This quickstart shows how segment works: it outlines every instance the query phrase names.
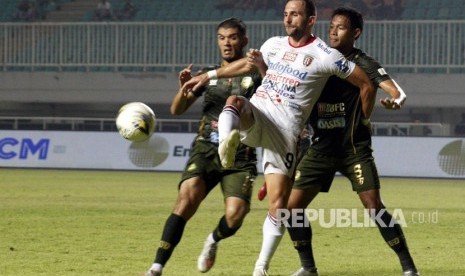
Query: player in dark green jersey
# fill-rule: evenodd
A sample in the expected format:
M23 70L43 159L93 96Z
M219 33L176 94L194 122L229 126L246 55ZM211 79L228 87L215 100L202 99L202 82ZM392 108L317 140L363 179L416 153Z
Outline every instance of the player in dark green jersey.
M166 221L161 239L154 262L146 276L155 276L162 275L162 270L182 236L187 221L194 215L202 201L215 186L220 183L224 195L225 215L220 219L216 228L207 238L204 248L198 260L198 269L202 272L208 271L214 264L218 242L233 235L240 227L250 208L250 200L253 186L257 173L255 149L241 144L237 152L235 166L231 169L223 169L218 156L218 136L217 127L218 117L222 110L227 98L231 95L239 95L250 98L260 84L261 78L258 73L229 79L212 80L200 90L185 94L180 89L172 101L171 112L176 115L183 114L199 97L204 96L201 119L198 134L192 144L191 153L180 182L178 196L172 212ZM233 17L220 23L217 28L217 40L222 59L220 66L226 65L245 56L244 49L248 42L245 24L240 20ZM179 73L179 88L191 78L192 64Z
M328 192L335 175L338 171L350 180L354 191L358 193L359 197L365 208L369 210L384 239L399 257L404 275L419 275L409 251L401 226L395 222L381 200L379 179L371 148L371 126L369 121L363 119L358 88L338 78L331 77L310 116L309 122L314 132L311 139L312 143L297 168L295 181L288 204L289 209L304 209L309 205L319 192ZM338 8L333 12L329 34L330 43L331 47L338 49L347 59L353 61L365 71L375 86L380 88L391 96L381 100L381 104L387 109L397 109L401 107L406 98L405 94L378 62L359 49L354 47L355 40L359 38L363 29L363 17L358 11L348 8ZM299 276L318 275L313 257L311 240L312 236L311 226L301 227L293 226L291 222L288 228L291 238L300 256L302 267L292 275Z

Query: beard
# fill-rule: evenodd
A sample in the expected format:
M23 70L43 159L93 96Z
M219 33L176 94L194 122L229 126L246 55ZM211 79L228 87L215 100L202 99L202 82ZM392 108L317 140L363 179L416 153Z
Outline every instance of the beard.
M295 27L291 29L292 26L287 26L286 29L289 37L293 38L294 40L298 40L303 37L306 33L305 34L305 29L301 28Z

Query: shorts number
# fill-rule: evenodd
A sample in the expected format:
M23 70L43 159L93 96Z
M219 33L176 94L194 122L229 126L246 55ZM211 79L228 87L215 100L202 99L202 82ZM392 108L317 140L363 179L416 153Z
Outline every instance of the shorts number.
M292 167L294 160L294 154L290 153L287 153L285 163L286 168L289 169Z
M359 184L359 185L363 185L364 184L364 180L362 167L361 164L356 164L354 167L354 172L356 180Z

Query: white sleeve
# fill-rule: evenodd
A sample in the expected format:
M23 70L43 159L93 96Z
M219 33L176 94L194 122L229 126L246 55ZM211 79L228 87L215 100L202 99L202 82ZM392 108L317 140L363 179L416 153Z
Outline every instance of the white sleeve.
M346 59L340 52L333 48L329 56L328 54L328 59L325 63L328 67L327 69L331 75L335 75L343 79L347 78L354 70L356 65L352 62Z

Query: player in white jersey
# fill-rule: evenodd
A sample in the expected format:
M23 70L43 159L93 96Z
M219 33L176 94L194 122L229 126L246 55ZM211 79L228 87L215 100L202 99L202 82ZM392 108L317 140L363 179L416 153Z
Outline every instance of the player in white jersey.
M328 47L318 38L312 37L308 44L298 48L292 47L288 41L288 37L273 37L266 41L260 50L265 63L268 67L261 86L257 89L256 96L249 101L256 107L262 111L263 115L271 120L274 125L281 129L279 132L283 132L291 137L297 137L303 125L329 76L336 75L344 79L354 70L354 64L345 61L338 51L323 51ZM292 148L279 154L285 157L284 161L289 165L282 167L273 168L273 172L285 174L292 176L294 160L285 155L289 152L293 153ZM280 142L278 148L274 149L275 142L271 141L270 148L263 145L256 145L264 147L265 155L269 148L275 152L283 148ZM244 137L244 142L254 143L261 139L250 139L249 135ZM279 138L279 134L272 132L270 139ZM265 172L271 172L268 166L263 168ZM294 145L296 141L291 139L290 144ZM254 124L254 128L260 127Z
M260 49L261 54L268 68L261 85L258 89L258 94L250 100L256 107L269 106L260 109L269 113L269 117L274 119L277 125L290 130L294 135L298 135L306 119L309 115L312 107L318 98L327 80L332 74L345 79L354 71L355 64L347 61L341 53L330 48L319 38L314 36L304 45L297 48L289 44L288 37L283 37L274 37L267 40Z
M343 78L359 88L362 101L362 107L365 118L369 119L375 100L375 90L367 76L359 67L345 59L337 50L330 48L321 40L311 33L316 20L316 8L312 0L287 0L284 12L284 25L288 36L271 38L265 42L259 51L251 49L245 58L218 69L193 78L183 86L184 93L195 90L214 78L227 78L241 75L257 69L264 78L261 85L250 101L240 96L230 96L219 118L218 127L220 139L219 154L224 167L234 167L234 157L236 148L240 141L249 146L262 147L263 151L262 165L268 190L268 215L264 222L262 248L254 270L254 275L267 275L268 265L285 230L283 224L276 220L279 209L286 209L297 159L297 141L306 121L328 78L333 75Z

